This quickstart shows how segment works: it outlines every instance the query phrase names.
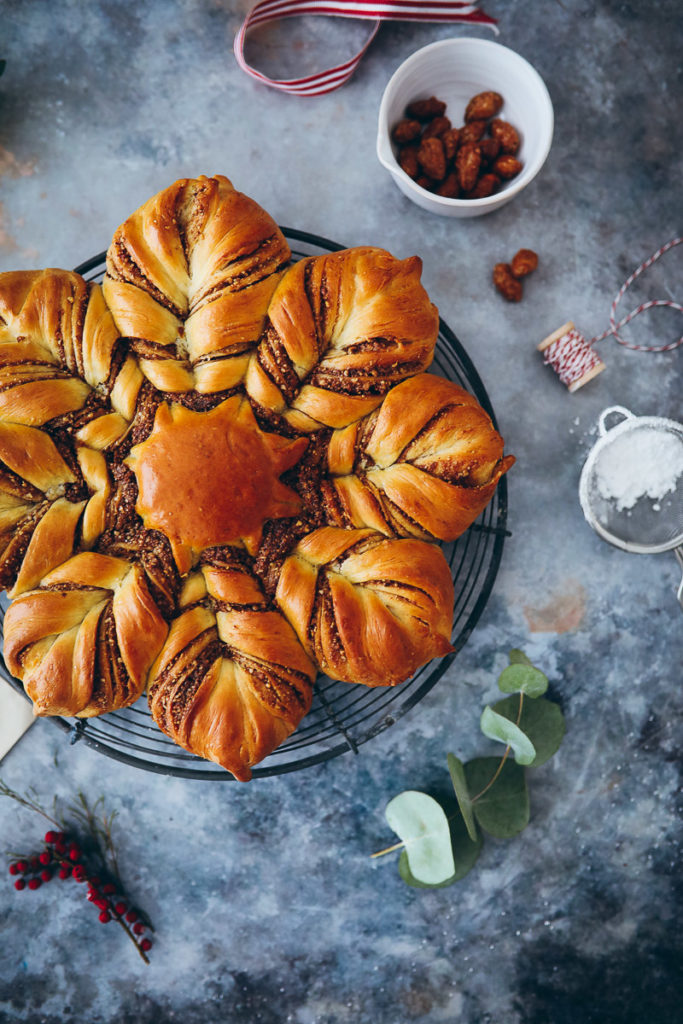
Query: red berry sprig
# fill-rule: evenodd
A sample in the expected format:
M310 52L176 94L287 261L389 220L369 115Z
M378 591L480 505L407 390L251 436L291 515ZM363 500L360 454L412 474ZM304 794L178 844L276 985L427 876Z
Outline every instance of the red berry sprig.
M85 885L86 898L98 911L98 920L104 924L115 921L122 927L144 961L149 964L148 954L153 944L147 933L153 930L152 924L139 908L132 905L119 878L110 831L113 817L98 819L81 795L80 806L76 806L75 815L86 828L86 833L49 829L44 836L44 844L40 851L29 856L14 856L9 865L9 874L15 878L14 885L16 891L35 891L56 877L63 881L70 879ZM60 824L49 815L30 797L21 797L0 781L0 795L11 796L22 804L41 814L55 825Z

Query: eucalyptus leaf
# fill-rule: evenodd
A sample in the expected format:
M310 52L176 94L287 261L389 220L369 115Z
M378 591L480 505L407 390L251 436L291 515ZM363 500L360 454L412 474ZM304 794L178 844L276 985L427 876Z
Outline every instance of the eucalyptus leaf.
M532 665L518 663L510 665L503 670L498 679L498 688L505 693L523 692L528 697L537 698L543 695L548 687L548 680L544 673Z
M522 765L528 765L534 762L536 755L536 751L533 743L521 728L508 718L504 716L487 706L482 713L480 721L480 727L485 736L503 743L511 748L516 762Z
M467 832L464 821L457 813L451 823L451 835L455 866L455 873L444 881L436 884L427 884L416 879L411 871L406 851L402 851L399 859L398 868L401 878L409 885L416 888L444 888L464 878L474 866L481 850L482 844L481 836L477 835L476 841L472 841Z
M529 800L525 777L524 768L511 759L505 761L495 782L478 800L476 795L484 790L494 776L500 765L500 759L493 757L475 759L465 764L465 774L470 793L475 794L472 801L475 816L482 829L494 836L501 838L507 838L520 832L529 823Z
M545 763L560 747L566 728L563 713L556 703L541 698L531 701L523 701L522 711L519 726L532 742L537 754L530 765L536 767ZM509 696L493 705L493 710L506 718L517 721L519 698Z
M455 873L455 867L448 820L442 806L427 794L418 791L408 790L399 794L388 803L385 813L388 824L399 836L403 842L410 871L417 881L433 885L437 885L446 881Z
M412 873L410 867L406 849L401 851L398 863L398 868L399 874L403 881L411 887L423 889L438 889L445 888L453 884L457 880L454 874L440 883L427 883L419 881Z
M463 763L454 755L448 752L447 759L449 771L459 808L469 837L473 842L477 842L477 832L470 798L465 777Z
M530 666L532 666L532 663L526 654L520 649L511 649L509 653L509 660L510 664L520 664Z

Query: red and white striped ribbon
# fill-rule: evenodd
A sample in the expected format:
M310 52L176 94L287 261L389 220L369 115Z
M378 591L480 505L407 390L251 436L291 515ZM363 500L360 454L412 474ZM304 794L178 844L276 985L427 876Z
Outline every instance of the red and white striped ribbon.
M496 21L476 7L477 0L395 0L391 3L380 0L330 0L323 2L316 0L260 0L249 13L235 36L234 51L238 65L247 73L265 85L291 94L312 96L329 92L343 85L353 74L376 34L382 20L423 21L480 24L491 27L496 31ZM297 15L323 15L368 20L373 23L366 40L360 51L346 62L305 77L292 79L272 79L248 63L244 55L245 41L249 30L253 27Z

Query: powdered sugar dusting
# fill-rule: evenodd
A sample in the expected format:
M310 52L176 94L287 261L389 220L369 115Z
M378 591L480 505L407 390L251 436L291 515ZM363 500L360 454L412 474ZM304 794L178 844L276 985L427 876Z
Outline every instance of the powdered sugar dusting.
M683 440L674 433L645 428L627 431L615 439L605 450L595 468L595 481L600 494L604 499L615 502L619 511L633 508L639 499L647 497L657 502L676 489L678 479L683 475Z

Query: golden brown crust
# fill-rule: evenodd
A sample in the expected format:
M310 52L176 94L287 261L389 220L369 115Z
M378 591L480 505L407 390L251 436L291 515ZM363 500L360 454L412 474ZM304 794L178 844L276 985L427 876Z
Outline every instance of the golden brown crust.
M162 392L185 392L195 389L210 394L239 384L247 367L245 351L256 343L263 327L267 305L291 252L273 219L250 198L236 191L227 177L218 175L181 180L151 198L119 227L108 250L104 293L121 336L136 340L141 372Z
M256 552L265 520L297 515L302 503L297 494L279 482L279 476L297 461L308 445L305 438L290 441L259 429L248 401L241 395L235 395L207 412L194 412L179 405L160 404L157 409L153 429L147 439L133 448L126 462L134 471L138 486L137 511L148 529L159 529L170 541L179 570L186 574L205 548L243 541L249 551Z
M514 462L513 456L503 456L503 441L476 399L453 382L422 373L398 385L389 393L374 416L343 431L335 431L329 440L327 467L331 479L322 493L330 523L377 529L389 535L421 537L427 539L454 540L465 531L489 503L500 478ZM330 500L329 488L333 488L337 500Z
M251 767L270 753L293 731L310 707L315 669L283 616L268 604L258 584L246 569L237 567L217 568L202 567L203 580L193 582L193 602L171 625L168 638L152 670L149 688L150 709L158 726L184 748L221 765L242 781L251 778Z
M0 274L0 373L4 382L12 375L24 381L56 380L62 367L81 380L74 379L70 383L75 402L78 395L88 396L83 381L95 388L107 380L118 335L110 312L106 305L99 285L90 285L77 273L56 269L48 269L41 271L17 271ZM45 392L48 396L61 390L66 395L70 389L48 388ZM66 399L63 395L58 415L68 409L62 407ZM48 416L35 422L43 422L53 417Z
M77 549L92 546L104 527L104 505L110 486L102 455L84 446L90 439L101 446L128 428L118 412L103 430L94 425L106 410L104 395L115 372L118 335L99 286L88 284L76 273L52 269L43 271L13 272L0 275L0 583L13 597L36 586L47 572L68 558Z
M441 549L415 540L391 540L369 530L344 530L326 527L315 531L299 543L284 564L276 592L276 602L294 627L301 643L323 671L334 678L374 686L396 685L409 677L422 663L453 650L450 641L454 593L449 569Z
M258 404L283 415L299 430L318 429L321 425L342 428L380 405L384 395L396 384L430 365L438 332L438 314L420 282L421 262L417 256L400 262L383 249L360 247L300 261L288 270L280 282L269 307L267 328L250 363L246 379L247 392Z
M139 697L144 687L149 669L166 636L168 628L151 597L143 572L140 567L115 558L86 552L74 556L42 579L40 586L17 597L10 606L5 617L5 659L11 672L22 681L38 715L77 715L86 717L130 705Z

